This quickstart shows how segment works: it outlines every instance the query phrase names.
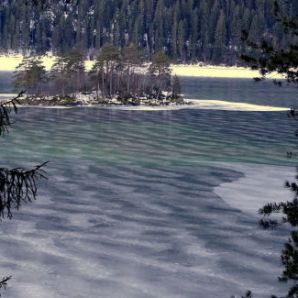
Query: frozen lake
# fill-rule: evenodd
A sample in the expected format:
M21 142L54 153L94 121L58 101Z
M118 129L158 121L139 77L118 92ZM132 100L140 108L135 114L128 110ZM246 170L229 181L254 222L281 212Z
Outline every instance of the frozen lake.
M1 275L14 275L3 297L17 298L80 297L168 298L181 297L228 298L232 295L241 295L249 288L259 297L268 297L272 294L284 294L284 289L276 280L281 271L279 255L288 234L283 230L264 231L258 227L258 208L266 202L292 197L283 187L285 180L294 177L294 163L287 159L285 154L295 146L295 123L287 118L286 112L248 112L212 110L147 111L127 111L92 108L56 109L22 108L15 118L16 122L10 134L1 140L0 163L9 166L31 166L47 160L51 161L47 169L49 180L40 183L38 200L16 212L12 221L5 220L1 223L0 248ZM218 99L252 103L269 104L273 101L273 106L293 106L296 91L287 88L283 91L272 85L256 85L248 80L193 79L185 78L183 82L184 92L190 98ZM4 88L4 94L12 91L8 88ZM245 99L240 93L245 89Z

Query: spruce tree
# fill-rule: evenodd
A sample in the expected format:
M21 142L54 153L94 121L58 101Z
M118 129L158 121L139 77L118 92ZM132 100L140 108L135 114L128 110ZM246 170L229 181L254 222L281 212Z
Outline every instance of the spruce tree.
M29 94L36 94L38 95L42 93L43 84L46 80L46 71L42 61L42 57L38 56L28 56L23 58L22 62L18 65L15 73L13 83L14 87L18 90L25 90Z
M216 63L221 63L219 62L224 61L226 44L226 28L225 17L223 11L221 11L220 14L216 27L215 33L213 57L213 61Z
M161 99L162 95L162 91L168 91L171 83L171 77L170 60L168 56L162 52L160 51L153 56L151 65L150 65L149 69L149 73L150 73L155 84L153 84L153 89L154 95L157 99Z
M172 98L178 100L181 96L181 84L179 79L178 76L175 75L173 78L172 85Z
M131 78L132 80L135 72L135 68L141 65L141 60L140 55L138 50L134 44L130 44L129 46L124 48L123 51L122 64L124 64L124 69L125 75L127 75L126 79L127 91L128 95L131 95L131 83L132 85Z
M113 91L114 83L114 73L116 68L119 67L120 59L120 53L118 49L118 48L111 44L105 44L101 50L100 53L97 58L96 63L97 67L101 68L102 66L104 71L103 73L104 77L103 80L108 82L108 85L107 94L110 98L114 95Z
M51 77L55 85L55 90L59 92L64 97L70 93L79 90L83 87L85 78L84 77L85 73L84 58L82 54L76 50L72 49L69 53L62 56L58 56L55 62L52 67L51 72Z

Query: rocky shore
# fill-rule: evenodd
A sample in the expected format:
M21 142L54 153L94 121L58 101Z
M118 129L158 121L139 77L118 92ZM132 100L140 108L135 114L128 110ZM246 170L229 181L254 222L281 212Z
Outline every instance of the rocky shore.
M94 94L77 93L79 94L60 96L62 95L52 96L47 96L25 95L18 100L19 104L25 106L49 106L47 107L56 106L64 106L68 107L101 105L106 106L161 106L184 105L188 105L192 103L187 102L181 97L177 98L173 98L165 96L159 99L142 97L143 98L135 98L131 97L125 98L99 98Z

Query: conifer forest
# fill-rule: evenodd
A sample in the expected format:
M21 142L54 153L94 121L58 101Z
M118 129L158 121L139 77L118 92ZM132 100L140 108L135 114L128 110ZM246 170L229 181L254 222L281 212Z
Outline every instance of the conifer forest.
M111 43L120 48L133 44L143 52L143 56L150 59L153 54L162 50L175 61L181 63L202 61L217 64L231 64L242 63L238 56L248 48L241 40L241 31L247 31L251 41L259 41L263 38L273 39L275 44L281 47L287 43L280 24L274 19L274 1L270 0L126 0L86 0L64 1L48 1L47 5L41 9L31 1L17 0L1 0L0 11L0 50L4 52L15 51L24 53L33 52L39 54L51 51L57 54L67 53L71 49L75 47L91 58L97 50L107 43ZM298 4L297 0L290 0L283 6L284 14L298 14Z

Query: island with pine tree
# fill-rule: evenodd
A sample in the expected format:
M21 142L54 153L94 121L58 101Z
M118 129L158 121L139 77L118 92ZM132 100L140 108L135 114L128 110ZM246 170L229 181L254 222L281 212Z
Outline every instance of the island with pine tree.
M164 53L159 52L154 55L151 62L145 65L139 52L136 47L132 44L121 51L116 47L111 44L105 44L101 50L95 61L91 71L86 72L84 60L84 56L77 50L71 50L68 54L57 57L50 71L47 72L42 62L41 56L36 56L24 57L23 61L17 68L14 75L14 85L17 90L25 90L24 95L19 101L21 105L62 106L107 105L130 105L134 106L143 105L155 106L168 105L178 105L187 104L183 99L181 95L181 87L180 82L177 76L172 76L170 68L170 60Z

